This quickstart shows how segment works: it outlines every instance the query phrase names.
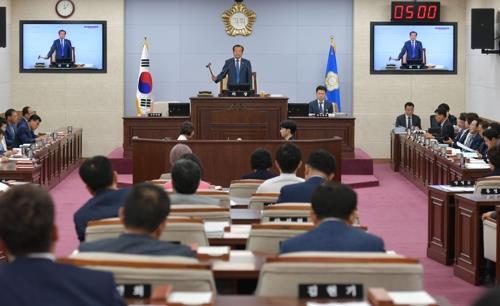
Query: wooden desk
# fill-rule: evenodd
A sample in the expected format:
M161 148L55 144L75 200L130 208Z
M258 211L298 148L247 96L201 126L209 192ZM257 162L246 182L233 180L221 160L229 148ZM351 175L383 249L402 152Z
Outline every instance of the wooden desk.
M391 143L395 146L390 150L393 151L391 164L405 177L423 191L427 192L427 186L432 185L446 185L455 180L475 180L478 178L483 177L491 171L488 169L470 169L462 168L457 160L452 161L445 157L439 155L430 148L408 138L406 134L391 135L395 140ZM399 156L399 167L394 166L398 163L397 157ZM395 145L399 142L399 146Z
M259 141L249 140L238 141L234 140L194 140L189 142L190 147L200 160L203 166L205 175L204 180L216 185L228 187L233 179L237 179L243 174L250 172L250 156L255 149L262 148L275 152L285 141L277 140L263 140ZM159 178L161 174L170 172L169 151L179 142L162 140L133 138L134 157L133 168L133 183L137 183ZM324 148L335 156L337 163L334 181L341 182L341 165L342 155L341 146L342 140L336 137L331 139L305 140L298 140L293 142L301 149L304 165L311 151ZM303 167L298 172L299 177L303 175ZM279 171L274 168L275 173Z
M191 109L191 117L195 130L195 139L210 140L234 139L238 138L254 140L265 139L280 139L279 128L280 121L287 119L287 110L288 97L267 98L263 97L190 97Z
M465 194L455 196L456 209L455 224L455 251L454 274L464 280L477 286L480 282L480 277L484 269L485 261L483 254L483 244L482 223L481 216L483 212L494 210L496 205L500 204L500 195L481 195Z
M496 262L495 266L496 270L495 276L496 278L496 282L497 286L500 285L500 242L499 244L500 236L500 226L499 228L498 223L497 221L496 236ZM495 209L497 213L497 220L500 213L500 205L497 205Z
M462 194L468 192L462 192L450 191L439 185L432 185L428 187L428 229L427 252L427 257L446 265L451 265L453 262L455 249L455 245L454 241L455 237L455 194Z
M396 172L398 172L401 161L401 147L400 138L398 134L394 133L393 129L392 131L391 129L390 138L390 142L391 150L390 148L391 165L391 169Z
M35 164L33 169L16 169L16 164L12 161L0 163L0 176L2 179L23 181L36 183L48 189L53 188L71 172L79 166L82 155L82 129L78 129L74 128L72 133L57 138L54 142L36 150L33 155Z

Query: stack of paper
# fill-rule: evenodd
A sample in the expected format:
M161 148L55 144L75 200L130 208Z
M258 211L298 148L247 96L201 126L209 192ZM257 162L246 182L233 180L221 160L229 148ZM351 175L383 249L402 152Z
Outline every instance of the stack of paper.
M168 296L167 301L168 305L172 304L189 305L208 305L212 303L213 299L213 292L173 292Z
M230 247L228 246L204 246L202 247L198 247L197 252L197 254L202 255L206 255L210 257L220 257L227 254L227 256L230 252Z
M489 169L490 167L489 165L483 162L484 163L466 163L465 166L466 169Z
M408 291L406 292L388 292L388 294L392 300L395 305L423 305L421 306L430 305L437 305L436 300L430 296L427 292L423 291Z

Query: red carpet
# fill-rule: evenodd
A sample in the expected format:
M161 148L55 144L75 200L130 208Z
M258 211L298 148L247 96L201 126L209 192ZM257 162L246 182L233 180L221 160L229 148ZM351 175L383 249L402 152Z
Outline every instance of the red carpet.
M404 255L420 259L424 266L424 273L425 289L434 295L444 296L450 301L451 305L462 306L467 306L484 291L484 288L471 285L453 276L452 267L442 265L426 258L427 216L427 200L426 195L415 187L400 175L392 171L388 164L374 164L374 175L380 180L380 186L358 189L360 218L362 224L368 226L369 231L384 238L387 250L393 250ZM72 218L74 212L90 197L78 175L78 171L75 171L51 191L56 204L57 218L57 224L59 228L60 238L56 248L56 256L62 256L69 254L78 246ZM129 177L123 176L121 180L126 182Z

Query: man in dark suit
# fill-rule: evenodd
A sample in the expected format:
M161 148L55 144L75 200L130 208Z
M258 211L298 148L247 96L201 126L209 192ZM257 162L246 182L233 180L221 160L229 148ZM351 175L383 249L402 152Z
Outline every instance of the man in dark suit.
M54 205L47 191L34 185L15 186L0 197L0 238L1 244L12 261L7 264L0 264L0 305L7 305L26 306L30 305L49 306L62 306L66 305L79 306L125 306L124 302L117 292L116 286L111 273L85 269L56 263L52 253L55 242L58 237L57 228L54 222Z
M5 118L7 122L7 128L5 132L6 145L9 148L17 147L16 142L17 126L18 116L17 112L13 109L8 109L5 113Z
M309 114L315 114L313 115L324 114L322 115L332 113L334 112L333 105L330 101L326 101L326 92L327 90L325 86L320 85L316 87L316 100L309 102Z
M272 159L271 155L268 150L261 148L257 148L251 155L250 159L250 163L252 172L242 175L240 179L250 179L265 180L278 176L270 170L272 167Z
M46 56L46 59L49 59L55 51L55 56L56 62L63 61L71 61L72 59L72 46L71 41L65 38L66 34L66 30L61 30L57 33L59 34L59 39L54 40L50 50L49 51Z
M23 125L28 125L28 121L30 117L37 113L29 106L25 106L22 110L22 117L18 121L17 125L17 129L18 129Z
M446 110L446 115L449 121L452 125L457 125L457 119L454 115L450 114L450 109L449 105L445 103L441 103L437 108L442 108ZM441 126L440 125L436 120L435 115L431 115L430 118L430 127L433 128L438 128Z
M220 72L218 76L212 76L212 80L216 83L222 81L228 74L228 86L235 85L252 85L252 69L250 61L246 59L242 58L244 47L238 44L233 46L233 53L234 57L226 60L221 72Z
M322 148L311 153L305 166L305 174L306 180L305 182L288 185L281 188L280 194L277 203L293 202L310 203L313 192L316 187L321 184L332 180L335 174L336 162L335 157L327 151Z
M445 143L443 142L454 138L454 127L449 121L447 117L447 113L446 109L442 108L439 108L435 110L435 117L440 127L440 131L437 135L433 135L428 133L426 134L426 138L431 139L435 139L440 143Z
M280 249L280 253L300 252L309 251L344 252L385 252L383 239L367 233L351 226L357 218L357 195L352 189L344 185L336 183L327 183L316 187L311 202L312 207L311 216L311 220L315 224L315 228L308 232L282 242Z
M130 189L117 189L117 173L113 171L111 163L108 158L101 156L95 156L85 161L79 168L79 174L87 189L93 197L87 201L84 205L75 212L74 216L74 220L76 231L79 241L84 241L87 223L90 221L116 217L118 216L118 211L123 205Z
M421 42L417 40L417 35L418 35L416 31L411 31L409 35L410 36L410 40L406 41L404 45L401 50L401 51L396 60L401 60L406 53L406 61L421 61L423 60L422 56L423 46Z
M398 127L404 127L408 129L410 129L414 126L419 127L417 128L421 129L421 122L420 117L414 114L414 105L412 102L408 102L404 104L405 113L397 117L396 120L395 126Z
M25 144L34 143L38 137L34 132L39 126L41 122L42 121L40 116L33 114L29 119L26 125L22 124L18 125L18 128L16 136L16 145L18 146L22 144Z
M281 136L283 140L287 140L291 141L296 140L295 134L297 130L297 125L295 121L288 119L284 120L280 123L280 136Z
M469 125L469 131L463 144L473 150L478 150L481 145L484 141L482 136L480 135L478 126L481 122L480 118L472 120L472 121Z
M468 131L467 113L461 112L457 120L457 126L458 130L453 140L450 140L444 142L451 145L455 148L458 148L457 142L463 143L467 135Z
M160 240L159 239L166 225L166 219L170 211L170 200L163 188L149 183L144 183L134 186L127 197L123 208L119 209L119 216L125 228L125 232L117 238L104 239L92 242L83 242L78 249L82 252L105 252L142 255L175 256L179 256L194 257L194 253L189 247L182 245Z

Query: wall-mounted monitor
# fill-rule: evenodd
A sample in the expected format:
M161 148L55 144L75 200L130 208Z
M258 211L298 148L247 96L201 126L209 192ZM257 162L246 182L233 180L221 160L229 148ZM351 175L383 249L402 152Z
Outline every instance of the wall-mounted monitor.
M106 21L20 21L20 72L49 73L106 73L107 68L106 61Z
M457 74L457 23L437 23L425 24L413 23L371 22L371 44L370 72L373 74Z

